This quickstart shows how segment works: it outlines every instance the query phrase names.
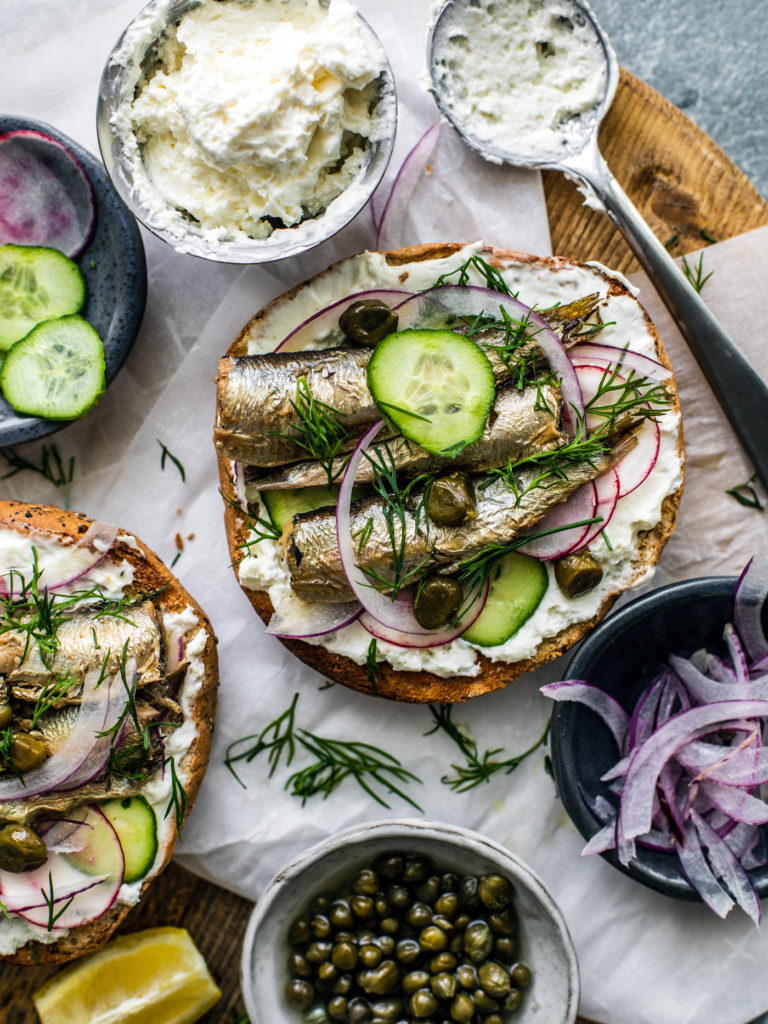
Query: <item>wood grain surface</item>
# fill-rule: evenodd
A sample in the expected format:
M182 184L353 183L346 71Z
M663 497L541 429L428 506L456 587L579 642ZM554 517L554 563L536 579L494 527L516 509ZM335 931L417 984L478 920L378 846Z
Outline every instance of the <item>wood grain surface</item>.
M601 130L601 148L610 168L673 256L703 247L712 239L722 240L768 223L768 204L719 148L682 113L644 83L623 70L617 96ZM238 985L240 949L251 903L197 878L173 864L151 887L147 900L132 913L119 932L125 933L163 924L188 927L224 994L219 1004L203 1018L202 1024L231 1024L245 1011ZM624 272L636 269L636 264L623 238L603 215L584 207L576 187L556 172L545 173L544 184L554 254L596 260ZM30 996L56 969L1 966L0 971L0 1023L5 1024L35 1024L37 1019Z

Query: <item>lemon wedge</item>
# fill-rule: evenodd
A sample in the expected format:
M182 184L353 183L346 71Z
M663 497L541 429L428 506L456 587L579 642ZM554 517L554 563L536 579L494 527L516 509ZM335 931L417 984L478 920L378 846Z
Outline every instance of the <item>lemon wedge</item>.
M33 997L42 1024L192 1024L216 1003L221 995L190 935L185 929L166 927L138 932L113 940L100 950L65 968L40 988Z

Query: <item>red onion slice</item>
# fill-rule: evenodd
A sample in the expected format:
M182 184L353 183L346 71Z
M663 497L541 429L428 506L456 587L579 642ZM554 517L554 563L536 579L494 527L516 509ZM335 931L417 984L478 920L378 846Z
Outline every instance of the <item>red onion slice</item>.
M376 236L376 250L383 251L398 248L401 244L401 229L413 194L427 167L428 162L436 146L440 131L440 121L427 129L406 157L398 172L378 222Z
M487 288L472 286L446 286L427 290L402 303L396 308L400 321L400 329L411 327L426 327L444 325L447 317L463 317L470 320L478 316L499 317L501 308L515 321L530 323L529 338L549 364L555 375L560 378L563 401L561 416L564 428L571 437L575 436L579 420L584 414L584 404L580 385L572 362L558 337L544 319L532 309L518 300Z
M88 830L94 827L81 820L67 818L53 820L38 827L37 831L50 853L58 853L75 852L83 849L87 842Z
M768 803L751 795L745 790L721 785L712 779L702 779L699 784L701 791L711 805L734 821L757 825L768 823Z
M334 329L338 330L338 320L342 313L355 302L366 299L375 299L383 302L391 308L413 295L410 291L391 289L372 289L354 293L343 298L322 309L304 321L282 340L274 351L302 351L319 339L327 337Z
M91 183L80 162L66 146L52 138L34 130L16 130L0 136L0 244L9 243L54 248L70 257L77 256L85 247L92 236L96 217L96 210Z
M334 604L307 603L293 597L281 605L280 611L274 612L266 630L269 634L288 639L303 639L326 635L335 632L357 620L360 616L363 609L358 601Z
M585 535L582 539L578 550L588 547L608 526L616 510L619 498L620 487L618 475L615 468L611 468L591 482L596 492L597 500L594 516L599 521L588 527Z
M536 533L558 528L592 519L598 515L598 493L592 481L588 481L576 490L567 500L556 506L538 523L527 532ZM556 533L534 537L518 548L521 553L543 560L553 560L584 547L586 538L592 530L592 525L576 526L571 529L561 529Z
M489 584L487 580L482 591L462 617L461 621L453 627L448 626L437 630L425 631L421 634L416 634L393 629L379 622L365 610L360 617L360 622L371 635L383 641L399 647L425 649L442 646L460 637L477 619L485 606L489 590Z
M115 543L119 528L106 523L95 521L74 545L60 545L53 549L39 552L39 567L41 584L51 593L75 582L98 565ZM13 598L12 588L20 587L21 579L25 574L21 569L8 572L0 581L0 596Z
M716 879L708 863L701 846L698 834L692 822L688 821L685 825L684 842L678 844L678 854L683 871L694 889L698 892L704 903L721 918L725 918L735 903Z
M633 370L638 374L657 383L662 382L671 376L671 371L655 360L630 350L593 342L581 342L570 349L570 355L574 363L579 363L595 365L605 369L622 369Z
M540 688L540 692L555 701L575 701L585 705L601 717L612 733L619 749L621 751L630 720L627 713L616 700L598 688L582 680L567 680L546 685Z
M759 926L761 918L761 911L759 899L745 871L725 842L694 809L690 815L699 837L701 844L707 848L709 861L716 877L723 881L741 909Z
M759 553L750 560L740 577L735 591L734 610L734 624L752 662L768 657L768 641L763 630L761 613L768 595L768 558Z

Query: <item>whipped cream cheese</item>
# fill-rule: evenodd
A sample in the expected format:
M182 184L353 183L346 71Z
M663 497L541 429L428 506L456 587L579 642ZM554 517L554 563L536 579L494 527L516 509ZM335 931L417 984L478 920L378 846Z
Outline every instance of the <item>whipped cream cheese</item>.
M276 227L290 227L319 214L355 180L365 163L378 126L373 113L383 61L364 33L355 9L347 0L332 0L327 8L317 0L201 0L163 33L149 60L144 61L135 92L128 90L111 123L122 131L128 128L127 145L136 189L158 225L169 227L181 217L197 223L210 242L268 237Z
M595 589L576 599L567 599L556 584L552 566L548 563L549 585L538 608L517 633L501 646L480 649L460 639L432 649L406 649L378 641L377 656L399 670L428 671L445 678L476 675L480 670L478 651L493 661L512 663L532 657L543 640L596 614L605 598L617 589L640 586L652 579L653 567L640 579L634 566L639 532L653 528L660 520L663 500L680 488L682 468L678 450L679 414L670 410L659 417L661 439L659 456L652 472L637 489L620 500L606 529L611 545L610 550L600 536L588 548L604 570L603 580ZM282 304L262 317L248 342L249 353L270 351L294 328L314 312L357 291L378 287L403 288L419 292L431 286L437 277L456 268L481 249L480 243L465 247L446 259L390 267L380 253L366 253L341 265L301 289L290 303ZM603 297L599 312L604 325L600 333L601 343L630 349L655 359L655 343L640 305L627 295L608 296L609 282L600 266L565 266L555 269L535 262L512 265L501 272L505 280L524 304L545 308L557 302L564 304L598 291ZM301 603L290 590L290 576L282 557L279 542L266 539L258 542L253 533L249 537L248 555L238 564L240 583L248 588L267 591L275 610L290 600L294 616ZM331 635L305 640L365 665L371 637L357 621ZM470 284L485 284L472 270ZM329 336L327 345L338 341Z
M189 664L178 698L183 714L183 723L164 740L165 757L172 757L179 782L186 787L189 778L182 764L198 732L193 715L194 698L204 683L205 669L203 657L207 636L193 608L189 605L181 612L163 612L162 619L166 650L181 652ZM52 579L72 546L40 535L23 534L15 529L0 529L0 575L4 576L11 570L15 570L26 579L31 579L33 571L33 556L36 552L42 582L47 572ZM158 850L155 861L143 879L121 886L117 899L119 903L133 906L139 901L144 882L158 872L165 858L166 846L172 829L173 813L167 814L172 786L170 769L167 765L142 788L141 794L152 806L157 820ZM108 600L120 600L134 580L133 568L126 560L116 562L107 556L80 578L57 591L64 596L98 587ZM11 913L10 919L0 915L0 955L10 955L30 941L53 944L73 930L55 927L51 932ZM135 537L121 531L119 541L129 547L140 550Z
M591 24L570 3L556 0L475 0L452 4L442 15L433 71L445 107L470 136L500 152L538 160L557 160L570 152L573 134L583 135L584 122L593 118L606 89L605 63L601 45Z

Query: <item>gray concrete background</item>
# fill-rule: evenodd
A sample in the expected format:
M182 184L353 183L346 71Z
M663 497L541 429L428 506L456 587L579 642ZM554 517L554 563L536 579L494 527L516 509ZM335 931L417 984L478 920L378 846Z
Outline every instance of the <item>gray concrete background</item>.
M595 14L612 41L620 63L669 99L709 134L752 181L764 196L768 197L768 0L589 0Z

